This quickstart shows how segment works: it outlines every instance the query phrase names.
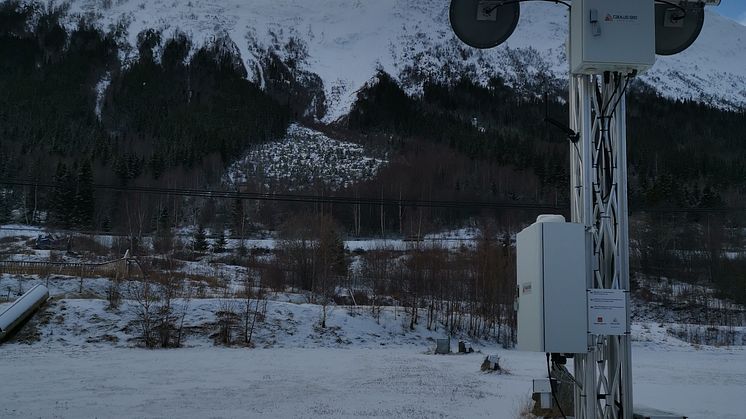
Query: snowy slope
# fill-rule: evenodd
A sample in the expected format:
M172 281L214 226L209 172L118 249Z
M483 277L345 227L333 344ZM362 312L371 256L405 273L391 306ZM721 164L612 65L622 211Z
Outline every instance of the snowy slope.
M355 93L381 68L398 78L414 93L423 76L451 78L466 74L479 81L497 73L519 88L529 83L536 75L564 80L566 76L565 41L567 37L566 10L559 5L526 3L522 7L522 16L517 31L505 45L486 52L467 49L455 39L448 23L448 0L251 0L152 0L147 2L136 0L72 0L72 12L94 16L104 27L123 20L130 23L129 38L133 45L138 32L146 28L159 28L166 34L180 30L192 35L197 46L227 34L236 44L254 79L262 84L261 54L271 50L279 55L291 53L284 46L291 38L304 44L309 52L302 65L303 69L319 75L323 81L328 110L325 120L332 121L346 113L355 99ZM719 106L730 107L746 105L746 27L710 11L703 34L694 46L676 57L661 57L653 69L641 78L654 86L665 96L701 100Z
M327 137L323 133L291 123L284 139L261 145L249 151L247 155L229 168L225 178L226 183L230 185L241 185L246 183L249 178L264 178L269 189L271 182L285 182L291 190L298 190L319 184L324 184L336 190L373 177L386 161L367 156L363 147L354 143L340 141Z

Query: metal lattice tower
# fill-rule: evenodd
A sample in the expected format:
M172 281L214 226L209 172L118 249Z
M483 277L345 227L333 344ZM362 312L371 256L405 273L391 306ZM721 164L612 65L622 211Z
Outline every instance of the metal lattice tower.
M630 287L629 274L626 133L626 102L625 95L628 79L618 73L603 75L572 75L570 82L570 110L571 128L581 134L579 144L571 146L571 179L572 221L584 224L592 239L588 241L587 254L591 255L588 271L588 288L621 289L627 291L628 304ZM631 339L629 333L623 336L591 336L588 354L576 354L574 362L574 374L578 384L575 393L575 414L578 419L632 419ZM628 314L627 331L631 326Z
M588 292L589 315L592 295L614 295L615 304L626 298L626 328L587 328L596 332L624 334L618 335L588 335L587 345L582 334L575 342L574 351L575 417L582 419L633 419L629 293L630 289L627 190L626 119L626 92L631 77L652 67L656 60L655 54L672 55L685 50L696 40L704 24L706 4L718 5L721 0L630 0L611 2L604 0L576 0L562 3L570 9L569 19L570 35L567 49L570 74L570 130L566 130L571 140L571 204L572 222L586 227L586 290L617 290L610 292ZM506 41L516 28L520 15L520 2L529 0L496 1L480 0L452 0L448 15L454 32L466 44L479 49L492 48ZM565 346L537 344L529 336L527 349L548 352ZM587 326L579 316L565 322L576 331ZM545 324L528 317L528 328L544 328ZM541 304L545 310L547 306L543 294L541 302L529 299L529 304ZM578 272L571 272L567 277L578 278ZM604 317L600 315L594 324L603 323Z

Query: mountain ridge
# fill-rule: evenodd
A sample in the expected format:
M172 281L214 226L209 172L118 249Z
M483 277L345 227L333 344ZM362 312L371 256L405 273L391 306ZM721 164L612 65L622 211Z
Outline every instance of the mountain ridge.
M522 85L539 81L565 87L567 78L565 43L567 36L567 11L560 5L536 3L522 4L522 15L516 32L504 45L489 51L474 50L460 43L453 34L448 23L448 2L444 0L426 0L415 3L402 0L386 0L371 2L356 0L256 0L248 3L237 0L157 0L148 2L83 0L72 0L70 18L86 16L104 27L121 22L128 22L128 41L135 46L138 33L146 29L157 29L166 35L179 31L192 36L196 47L226 36L234 42L252 80L264 87L263 54L270 52L283 60L293 60L294 70L317 76L323 84L324 111L308 110L309 116L331 123L348 113L356 98L356 93L381 69L393 75L411 95L419 93L424 79L452 80L465 76L482 84L495 75L503 78L507 84L520 89ZM653 69L641 75L639 79L667 98L697 101L725 109L741 109L746 107L746 27L708 10L705 26L700 37L690 49L676 56L660 57Z

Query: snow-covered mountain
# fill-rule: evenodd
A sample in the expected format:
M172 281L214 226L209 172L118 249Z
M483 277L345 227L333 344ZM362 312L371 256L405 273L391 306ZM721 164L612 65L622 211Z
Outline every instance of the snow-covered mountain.
M193 36L196 46L229 36L233 40L252 78L262 85L265 81L262 63L268 51L283 60L292 60L296 69L306 75L317 75L323 83L324 121L332 121L347 113L355 98L355 94L380 68L394 76L411 92L416 93L424 77L453 78L465 74L481 82L494 75L500 75L510 84L518 88L531 85L534 80L548 78L563 82L567 73L565 42L567 35L567 11L563 6L547 3L524 3L518 29L506 44L489 51L478 51L466 47L455 38L448 22L448 0L108 0L72 0L72 13L92 16L104 27L122 21L129 23L128 37L133 46L140 30L152 28L162 30L165 36L178 30ZM660 57L655 67L640 78L666 96L676 98L689 98L728 108L746 106L746 27L712 12L708 12L706 25L698 41L684 53L671 57Z

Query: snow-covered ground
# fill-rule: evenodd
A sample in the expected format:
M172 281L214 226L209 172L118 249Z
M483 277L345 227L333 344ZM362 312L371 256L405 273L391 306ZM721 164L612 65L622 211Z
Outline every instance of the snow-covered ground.
M0 346L0 418L52 417L73 418L102 417L310 417L400 417L513 418L528 399L532 379L544 376L546 369L544 355L503 349L491 341L473 342L478 354L441 356L431 354L436 339L445 336L442 328L430 331L421 325L408 331L408 316L401 308L385 307L379 322L371 317L369 308L332 307L324 330L318 326L322 308L308 303L301 295L277 294L268 302L266 319L257 326L253 349L216 347L209 335L217 329L215 312L225 306L226 299L206 298L173 301L177 313L187 304L185 348L170 350L146 350L135 348L134 330L136 303L125 300L118 309L109 309L101 296L109 285L106 279L84 279L83 300L78 297L80 283L76 278L52 277L48 283L55 299L27 325L37 331L31 344L12 342ZM742 419L743 405L739 400L746 385L746 349L741 345L718 347L685 343L669 332L675 325L647 320L633 325L633 354L636 403L676 411L693 418ZM485 374L478 369L485 354L498 354L509 374ZM0 289L10 292L45 280L0 276ZM235 308L240 312L242 301L234 300Z
M424 354L415 348L334 350L320 349L238 350L224 349L195 349L174 351L110 350L54 353L32 348L3 348L2 375L13 378L14 385L0 385L0 416L9 418L44 417L178 417L182 418L255 417L290 418L333 417L417 418L434 417L512 417L530 390L532 376L540 376L544 368L540 355L520 354L505 362L516 371L511 375L482 374L479 370L481 356L437 356Z
M45 234L45 229L40 227L20 224L7 224L5 225L0 225L0 238L12 237L27 238L35 238L39 235Z
M483 354L441 356L427 354L417 347L401 346L382 349L235 349L201 348L160 351L132 349L83 349L51 350L38 346L7 345L0 348L0 373L4 380L0 388L0 416L6 418L51 417L66 418L129 417L230 418L234 417L311 418L321 417L426 418L438 417L471 418L479 417L512 418L529 397L532 379L547 374L543 354L525 353L483 347L484 352L500 354L502 365L511 372L503 375L481 373L479 369ZM636 346L633 352L636 403L679 412L695 419L743 419L743 390L746 385L746 353L742 350L694 350L690 348L643 348Z
M0 346L0 418L51 417L74 418L101 417L340 417L400 417L513 418L527 401L532 379L544 376L546 369L544 355L503 349L491 341L473 342L478 354L441 356L432 355L435 339L445 336L442 329L430 331L420 325L413 331L407 330L408 317L401 308L385 307L379 322L372 318L368 308L332 307L325 330L318 327L322 309L290 294L277 294L268 304L266 320L260 323L254 337L255 349L216 347L209 335L216 329L216 312L227 300L211 298L189 300L184 349L148 351L134 347L133 330L135 303L126 300L119 309L108 309L106 300L75 298L80 281L54 277L49 284L55 298L27 327L35 328L38 340L30 344L12 342ZM636 403L679 412L693 418L742 419L743 404L739 401L746 383L746 349L741 345L718 347L685 343L669 333L672 325L648 320L633 324L633 357ZM498 354L509 375L480 373L479 367L485 354ZM107 280L85 280L83 293L93 297L106 291ZM4 288L18 288L17 278L5 275L0 280ZM21 284L25 289L42 280L27 277ZM178 313L186 302L177 299L173 304Z

